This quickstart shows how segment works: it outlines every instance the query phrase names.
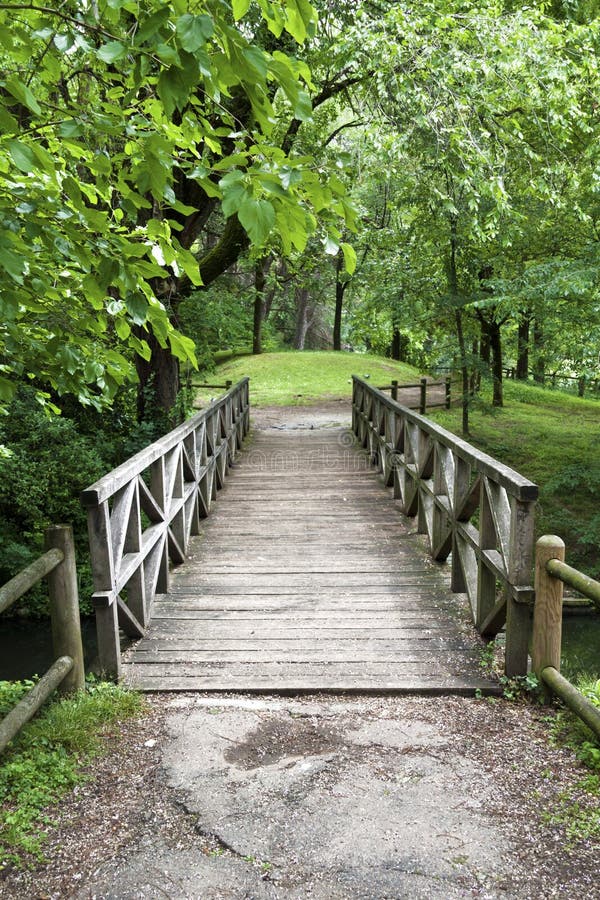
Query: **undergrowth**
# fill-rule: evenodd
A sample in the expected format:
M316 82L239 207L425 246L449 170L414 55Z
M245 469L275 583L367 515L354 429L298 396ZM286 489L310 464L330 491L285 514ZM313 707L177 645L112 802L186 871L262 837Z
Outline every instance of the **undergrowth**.
M20 869L32 862L44 860L43 847L47 829L52 826L52 807L70 790L87 779L84 769L87 763L102 752L103 740L112 724L141 714L144 700L138 695L106 682L89 682L85 691L71 697L51 700L32 721L28 723L4 752L0 769L0 870L11 864ZM32 681L0 682L0 716L5 715L32 685Z
M600 794L600 741L586 725L576 716L565 708L561 708L555 717L550 721L551 739L556 746L566 746L572 749L576 756L588 771L570 790L562 792L558 795L554 808L543 817L547 825L563 827L570 847L583 840L600 838L600 805L598 801ZM582 678L577 685L582 694L595 706L600 709L600 679Z

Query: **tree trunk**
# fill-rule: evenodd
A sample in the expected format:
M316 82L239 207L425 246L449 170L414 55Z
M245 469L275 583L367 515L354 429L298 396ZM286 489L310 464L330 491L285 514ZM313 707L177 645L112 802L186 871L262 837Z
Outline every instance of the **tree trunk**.
M309 294L308 288L299 288L296 293L296 321L293 345L295 350L304 350L307 332L310 326Z
M335 306L333 332L333 351L341 351L341 336L342 316L344 296L347 282L340 282L340 275L344 267L344 259L342 251L340 249L336 257L335 269L336 273L335 294Z
M545 379L544 375L545 369L545 362L543 350L544 339L543 338L543 325L536 316L533 322L533 348L534 352L533 371L534 382L543 384Z
M490 368L491 364L491 338L488 321L482 317L480 317L481 334L480 343L480 358L485 367Z
M492 356L493 395L492 404L495 407L503 407L503 379L502 356L501 333L501 327L499 323L493 321L488 323Z
M254 300L253 335L253 354L257 355L262 353L262 325L264 317L264 293L266 280L265 275L265 266L263 260L259 260L256 264L254 274L255 293Z
M154 335L140 329L139 337L145 339L151 350L151 360L146 360L139 356L135 357L136 369L139 380L137 402L137 411L138 421L154 421L158 419L164 419L165 425L174 423L169 418L175 406L180 388L180 374L179 361L170 352L168 346L164 348L160 346Z
M518 325L517 352L516 378L520 380L527 380L529 371L529 336L531 321L529 313L523 312L520 317Z
M455 309L455 319L459 349L462 380L462 433L465 437L469 435L469 403L470 399L468 366L462 316L462 310L457 305ZM458 292L457 251L458 245L457 218L454 214L450 219L450 254L448 274L450 293L455 304L458 304Z

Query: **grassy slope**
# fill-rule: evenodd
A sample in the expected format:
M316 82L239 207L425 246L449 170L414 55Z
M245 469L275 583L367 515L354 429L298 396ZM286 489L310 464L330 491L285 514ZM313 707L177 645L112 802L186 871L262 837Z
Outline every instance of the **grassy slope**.
M357 353L304 351L271 353L258 356L246 356L228 361L219 366L215 380L230 379L235 382L246 375L250 377L251 401L254 406L277 405L307 405L317 400L351 398L351 374L370 375L371 382L377 385L389 384L392 379L414 382L419 372L411 367L380 357Z
M584 400L565 394L507 382L505 386L505 407L499 411L481 403L471 414L471 442L540 485L538 533L559 533L567 543L569 561L598 577L600 573L600 513L597 508L600 486L600 402ZM379 385L389 383L391 379L414 382L419 374L414 368L386 359L362 354L322 352L284 352L230 360L219 367L216 381L250 376L252 405L300 405L333 398L351 398L351 374L370 374L372 383ZM435 412L435 418L451 430L460 432L460 409Z
M489 407L473 410L471 417L471 442L539 484L540 498L537 517L539 533L557 533L566 541L569 562L583 566L591 574L600 575L600 516L598 509L600 486L600 402L578 398L567 394L508 382L505 386L505 407L496 411ZM456 409L449 412L436 412L434 418L450 430L458 432L460 428L460 411Z

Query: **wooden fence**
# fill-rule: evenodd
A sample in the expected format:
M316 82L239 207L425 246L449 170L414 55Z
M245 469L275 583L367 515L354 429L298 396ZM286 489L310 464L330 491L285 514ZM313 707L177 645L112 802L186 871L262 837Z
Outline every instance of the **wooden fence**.
M491 639L506 625L505 671L510 677L527 673L529 640L531 629L530 605L533 600L532 574L534 538L534 509L538 494L538 487L520 475L429 420L403 406L356 376L353 380L353 431L380 470L385 484L392 487L405 515L417 517L418 530L428 536L431 555L436 561L445 561L451 554L452 590L468 594L475 625L481 634Z
M534 617L532 647L532 666L543 685L557 695L600 737L600 710L588 700L566 679L560 673L562 625L563 585L566 584L595 603L600 610L600 583L565 563L565 545L561 538L553 535L546 535L539 539L536 546L536 572Z
M46 552L12 579L0 588L0 613L4 612L44 577L48 578L53 645L55 662L40 680L0 722L0 753L57 688L65 694L84 688L84 665L80 626L78 589L72 528L61 524L47 529L45 539Z
M82 493L82 503L87 509L100 668L106 674L117 679L121 675L120 629L131 638L142 637L150 619L155 594L168 592L169 563L181 563L185 558L190 536L199 532L201 519L207 516L230 466L249 428L249 390L247 377L209 406L102 478Z
M566 389L575 388L579 397L583 397L589 392L596 399L600 393L600 378L584 376L569 376L558 373L549 373L541 375L532 372L528 374L533 378L533 383L538 387L549 387L553 389L559 388ZM511 367L504 370L506 378L515 380L517 377L515 368Z
M444 380L433 381L423 376L419 382L408 384L400 383L393 379L389 385L378 386L379 391L390 391L393 400L398 401L400 392L410 390L419 389L419 403L415 404L410 402L402 404L408 408L418 410L420 414L424 415L427 409L440 408L450 409L453 402L462 402L462 394L453 400L451 388L462 383L458 381L453 381L448 375ZM441 388L444 387L444 399L440 401L438 392L434 392L434 400L428 392L433 388Z

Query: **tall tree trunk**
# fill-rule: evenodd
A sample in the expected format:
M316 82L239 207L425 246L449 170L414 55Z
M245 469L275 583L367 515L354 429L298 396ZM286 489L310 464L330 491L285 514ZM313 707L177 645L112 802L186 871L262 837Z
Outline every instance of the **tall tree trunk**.
M534 353L533 370L534 381L538 383L544 383L545 361L543 348L544 348L543 326L538 317L533 319L533 349Z
M460 363L462 379L462 432L464 436L469 436L469 404L470 398L468 365L462 315L462 311L458 305L458 299L457 249L458 247L457 216L450 216L450 256L448 274L450 293L455 304L455 319L460 358Z
M344 259L342 251L340 249L336 257L335 268L336 275L335 292L335 304L333 334L333 351L341 351L341 336L342 322L343 304L345 292L348 282L344 282L340 281L340 276L344 269Z
M480 349L479 353L481 361L488 370L491 366L491 338L489 326L489 322L484 318L480 317L481 336L480 339Z
M295 350L304 350L307 332L310 326L309 292L308 288L299 288L296 292L296 321L293 345Z
M523 312L520 317L518 322L517 355L516 378L520 380L527 380L529 371L529 337L531 321L531 315L527 312Z
M180 372L179 361L170 352L168 347L162 348L152 333L140 331L139 337L145 339L151 350L151 360L146 360L136 354L135 361L139 382L137 396L137 413L139 421L150 421L164 418L164 424L176 424L168 421L175 406L180 388Z
M499 323L493 321L488 323L492 356L493 395L492 404L495 407L503 407L503 378L502 355L501 332L501 327Z
M260 260L255 264L254 277L254 284L255 288L253 326L253 354L257 355L262 353L262 325L264 317L264 294L266 279L264 261Z

